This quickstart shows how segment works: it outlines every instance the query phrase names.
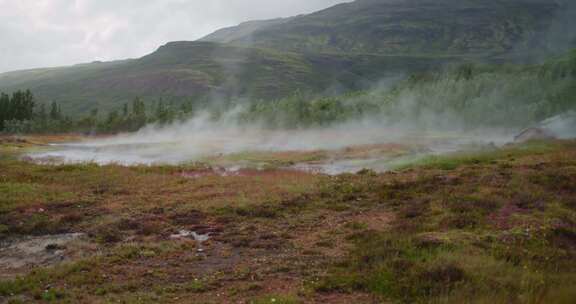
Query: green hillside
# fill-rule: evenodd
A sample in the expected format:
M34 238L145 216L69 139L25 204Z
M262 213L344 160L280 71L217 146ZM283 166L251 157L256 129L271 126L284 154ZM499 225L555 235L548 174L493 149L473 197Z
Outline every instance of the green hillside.
M149 103L161 98L178 103L185 100L200 104L229 99L228 97L271 100L293 95L297 91L316 93L341 93L365 89L380 79L436 69L449 63L470 61L498 63L513 58L522 59L526 50L534 50L546 54L557 45L549 39L572 42L562 34L550 35L550 30L562 25L559 20L570 20L574 5L569 2L541 0L462 1L450 0L359 0L354 2L338 5L316 13L289 18L249 22L236 27L224 29L195 42L171 42L142 58L111 62L97 62L68 67L30 70L0 74L0 91L9 92L25 89L31 89L41 102L58 101L65 112L72 114L86 113L95 108L103 110L119 109L123 104L139 96Z
M167 99L181 97L199 98L211 92L260 94L265 96L272 91L284 92L291 87L305 87L313 83L311 68L298 55L280 53L273 51L221 45L213 43L191 42L174 42L161 47L155 52L139 59L108 63L94 63L64 68L33 70L3 74L0 78L0 90L13 90L24 87L32 89L42 100L56 100L64 104L64 109L75 112L87 111L95 107L112 108L139 95L152 99L162 97ZM244 79L240 84L234 79Z
M534 125L543 120L576 109L576 49L561 56L555 57L542 64L508 65L486 64L473 64L469 63L451 66L441 70L414 74L406 79L398 82L394 85L385 85L368 90L355 92L338 96L321 96L314 98L301 94L273 101L254 101L239 114L239 120L251 123L259 121L271 128L298 128L323 127L346 122L363 120L428 130L447 129L453 130L459 129L468 131L488 127L517 130Z
M474 54L490 55L504 54L523 47L547 47L544 33L558 20L559 12L573 5L565 1L524 0L504 0L496 1L474 0L459 1L449 0L359 0L354 2L342 4L313 14L265 22L243 24L235 29L224 29L202 39L206 41L224 42L303 52L375 53L380 54Z
M86 113L95 108L107 110L118 108L138 96L151 103L161 98L178 102L191 99L196 103L204 103L216 100L226 100L232 97L250 97L258 99L274 99L294 94L295 89L306 92L317 92L336 87L343 91L359 89L369 83L391 74L428 69L441 66L449 62L460 61L461 57L392 56L361 54L304 54L207 42L173 42L159 48L156 52L138 59L115 62L83 64L70 67L32 70L0 74L0 91L13 91L26 88L32 90L41 101L58 101L67 113Z

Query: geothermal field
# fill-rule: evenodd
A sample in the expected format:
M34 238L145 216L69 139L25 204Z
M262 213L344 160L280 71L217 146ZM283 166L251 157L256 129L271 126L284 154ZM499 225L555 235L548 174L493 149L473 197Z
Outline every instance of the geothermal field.
M576 0L208 0L120 0L0 0L0 304L189 304L576 304Z

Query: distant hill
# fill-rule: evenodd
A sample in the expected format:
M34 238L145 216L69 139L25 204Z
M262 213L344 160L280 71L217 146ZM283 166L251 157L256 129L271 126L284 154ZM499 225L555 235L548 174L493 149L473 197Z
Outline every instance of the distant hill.
M294 17L290 18L281 18L269 20L261 20L251 21L245 22L237 26L230 27L221 29L199 40L204 41L226 43L230 43L235 42L242 41L246 44L250 44L250 38L253 34L265 29L270 28L271 26L284 24L296 18Z
M558 19L567 6L575 7L570 1L527 0L359 0L354 2L341 4L312 14L264 22L246 23L234 28L223 29L202 39L204 41L221 42L270 48L300 52L323 52L389 54L429 54L479 54L483 55L500 54L513 51L522 47L531 48L548 48L547 41L543 36Z
M313 92L333 88L340 90L358 89L386 75L390 75L408 70L422 70L441 66L458 58L434 58L406 56L299 54L268 49L233 46L209 42L173 42L159 48L156 52L138 59L113 62L84 64L68 67L27 70L0 74L0 91L12 91L22 88L29 88L43 101L60 101L65 111L73 113L85 113L96 107L107 110L116 108L138 96L150 101L161 98L177 102L187 98L198 102L208 102L212 99L225 99L231 97L250 97L262 99L272 99L293 94L297 90Z
M161 97L170 100L192 99L198 102L208 102L215 97L232 96L262 99L272 99L292 94L297 90L316 92L357 90L383 77L437 68L448 63L470 60L499 61L519 56L525 49L545 52L553 46L546 37L553 37L557 40L567 39L549 34L550 29L563 27L558 24L559 16L572 11L567 9L569 2L542 0L360 0L354 2L342 4L311 14L281 19L248 22L235 27L220 30L196 42L171 42L142 58L111 62L99 62L59 68L38 69L0 74L0 91L10 91L30 88L43 101L60 101L65 110L74 113L86 112L96 107L106 110L116 108L138 96L150 101Z
M229 46L204 42L173 42L159 48L156 52L138 59L115 62L86 64L63 68L43 69L8 73L0 75L0 90L24 87L30 88L41 98L65 102L65 108L74 112L86 111L98 105L102 108L111 108L138 96L154 99L162 97L166 99L182 97L197 98L226 89L231 93L246 94L256 91L265 96L267 90L286 90L286 87L305 87L312 83L310 67L297 55L281 54L275 51ZM241 82L235 81L242 78Z

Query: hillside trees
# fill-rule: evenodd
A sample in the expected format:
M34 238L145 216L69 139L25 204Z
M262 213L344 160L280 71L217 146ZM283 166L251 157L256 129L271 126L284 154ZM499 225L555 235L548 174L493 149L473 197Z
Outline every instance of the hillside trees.
M117 109L109 111L105 119L98 124L97 131L101 133L132 132L136 131L148 124L167 125L179 121L183 121L189 118L193 115L193 106L191 101L184 102L178 107L161 99L148 108L146 104L141 98L135 98L130 104L126 103L122 105L121 109Z
M143 99L135 98L131 103L127 103L102 115L98 108L94 108L85 116L71 117L64 114L58 102L44 103L37 103L31 91L18 91L11 94L0 93L0 133L54 133L71 132L91 134L100 133L134 132L148 124L165 125L190 118L193 114L194 107L192 99L182 102L178 105L161 99L149 106Z
M0 94L0 131L4 131L8 127L15 125L18 122L23 122L32 120L34 116L35 99L32 93L28 90L24 91L17 91L10 95L3 93Z
M347 94L339 96L309 96L297 93L290 97L272 101L264 100L250 102L239 115L241 122L248 123L256 122L270 128L295 128L324 127L349 121L368 121L383 125L398 125L421 129L474 130L486 127L520 129L533 125L551 117L570 111L576 110L576 50L566 55L553 59L542 65L493 65L469 63L447 67L443 70L417 73L391 87Z
M4 93L0 93L0 132L9 133L28 133L33 132L37 133L56 132L66 132L72 130L75 126L72 119L63 115L59 104L55 102L51 102L49 111L46 104L38 104L34 96L30 90L24 91L17 91L9 95Z

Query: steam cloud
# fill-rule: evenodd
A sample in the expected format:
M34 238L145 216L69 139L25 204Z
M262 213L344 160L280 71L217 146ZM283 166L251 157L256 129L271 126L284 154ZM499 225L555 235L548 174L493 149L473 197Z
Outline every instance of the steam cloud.
M211 119L209 113L202 113L185 122L163 127L149 126L133 134L126 134L104 139L55 146L56 150L30 155L35 159L42 161L46 159L67 162L94 162L102 164L117 163L128 165L139 164L178 164L188 162L201 161L206 158L248 152L275 152L298 151L335 151L354 146L395 143L411 147L421 153L442 153L460 150L472 144L503 143L511 139L511 134L478 131L471 133L449 132L443 129L441 136L434 130L423 131L399 124L388 124L385 120L373 118L351 121L324 128L315 128L300 130L269 130L257 123L248 125L237 122L237 109L224 115L218 120ZM362 168L362 163L352 167L349 171L356 171Z

